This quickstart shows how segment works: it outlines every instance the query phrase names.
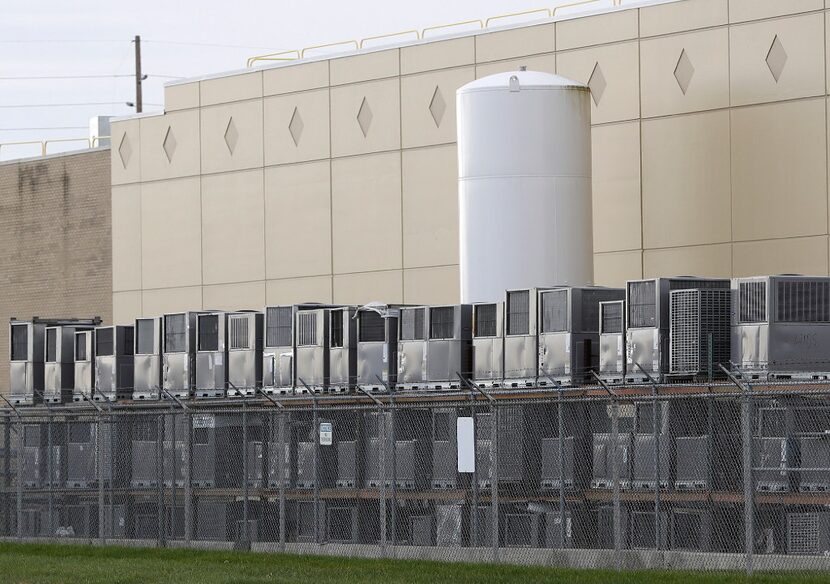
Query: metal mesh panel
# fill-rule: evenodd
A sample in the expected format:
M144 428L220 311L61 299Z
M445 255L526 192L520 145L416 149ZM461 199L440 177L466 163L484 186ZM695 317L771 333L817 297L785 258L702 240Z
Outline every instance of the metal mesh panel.
M181 353L187 351L187 335L186 331L187 325L187 314L173 314L164 316L164 351L168 353Z
M401 309L401 340L425 340L426 337L424 327L425 308Z
M271 307L266 309L266 346L271 347L283 347L292 345L292 319L293 311L291 307Z
M95 329L95 352L96 356L109 356L114 354L114 328L106 328Z
M198 332L198 351L217 351L219 348L219 320L220 316L215 314L209 315L199 315L197 328Z
M135 332L136 336L135 342L136 350L136 354L144 355L153 354L154 350L155 319L137 319Z
M569 321L568 314L568 291L564 289L544 292L541 294L542 328L542 333L557 332L563 332L568 330Z
M454 320L455 312L454 307L436 307L430 308L430 339L451 339L454 335Z
M246 349L250 349L249 324L249 316L232 315L228 317L228 323L229 349L237 350Z
M656 325L656 291L657 281L649 280L651 281L628 282L628 292L629 326L633 328L646 327L652 327Z
M670 307L671 348L670 355L670 369L672 373L692 375L700 374L710 370L718 371L718 364L729 364L731 345L730 313L731 309L731 291L723 289L704 289L702 290L680 290L671 292Z
M493 337L497 335L497 317L498 309L497 304L483 304L474 306L474 327L473 336L478 337Z
M781 322L818 323L830 322L830 282L826 281L795 280L797 281L783 280L776 283L776 321Z
M315 312L300 312L297 316L298 323L297 336L297 346L313 346L317 345L317 320L318 314Z
M507 293L507 335L524 335L529 333L530 327L530 291L515 291Z
M52 328L48 328L46 331L46 351L45 358L46 362L57 362L57 339L58 329Z
M21 360L23 361L28 360L28 333L29 325L25 324L17 324L15 325L11 325L11 350L10 355L12 361Z
M75 338L75 357L74 357L76 361L85 361L88 359L87 352L87 348L86 339L87 333L82 332L80 333L76 333Z
M378 313L371 311L362 311L359 317L358 340L362 342L380 342L385 340L385 319Z
M330 313L330 346L334 348L343 347L344 341L344 319L348 316L345 311L337 310L332 310Z
M603 333L621 333L623 325L623 314L624 302L606 302L601 305L601 316L600 331Z
M767 282L763 281L756 281L754 282L739 282L739 321L742 323L757 323L767 321L766 310Z

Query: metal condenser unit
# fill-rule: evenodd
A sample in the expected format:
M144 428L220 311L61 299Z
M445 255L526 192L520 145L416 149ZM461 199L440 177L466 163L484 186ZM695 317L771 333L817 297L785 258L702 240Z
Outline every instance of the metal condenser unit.
M199 312L182 312L163 315L163 389L177 398L189 398L195 388L196 318Z
M597 371L599 363L599 305L601 301L621 300L624 296L624 291L619 289L596 287L566 287L539 292L540 325L538 357L540 385L549 385L551 381L565 386L592 380L591 371Z
M637 383L649 382L648 376L660 381L669 371L670 292L676 290L699 289L729 289L730 281L726 279L710 279L687 276L628 281L626 287L626 307L627 311L626 332L626 381Z
M599 341L600 345L599 358L599 375L603 380L613 383L620 383L624 380L626 372L625 325L625 300L600 302L600 322Z
M730 324L732 294L730 290L718 289L692 289L688 290L675 290L670 293L670 375L696 378L709 375L720 375L719 364L728 365L730 358L731 335Z
M426 353L427 376L426 385L428 389L458 389L460 385L459 374L466 379L471 377L472 339L472 305L431 306L428 310L428 337Z
M506 291L505 312L504 359L504 369L505 387L531 387L536 385L538 372L538 326L539 322L538 305L540 288L512 290Z
M786 378L827 379L830 374L830 278L782 275L733 279L736 308L733 314L732 343L732 361L740 367L742 373L753 379Z
M44 398L47 403L60 403L71 400L75 382L75 333L90 330L90 327L63 326L52 326L45 329L44 357L45 365L45 381Z
M205 312L198 315L196 321L196 330L197 340L195 364L196 382L195 397L200 398L220 398L226 395L227 382L228 378L227 353L227 314L223 312Z
M228 387L227 392L229 397L240 396L253 396L262 385L264 317L261 312L250 311L227 313L227 337Z
M265 307L265 344L263 352L263 391L268 394L283 394L292 392L294 388L294 364L295 346L294 327L296 307L290 305Z
M481 388L498 388L503 384L504 378L504 303L497 303L480 303L474 304L472 309L473 319L473 351L472 380Z
M398 348L398 374L397 379L398 389L422 389L426 387L427 377L427 314L428 307L407 307L401 309L400 318L400 330Z
M296 347L295 351L296 383L297 391L309 391L320 392L325 391L329 384L329 308L318 307L311 309L297 311L295 318L296 328Z
M76 332L74 336L74 384L72 393L74 402L87 401L100 398L95 391L96 383L95 374L96 370L95 363L94 330Z
M339 307L328 310L329 328L328 341L329 379L328 385L334 392L347 391L357 385L357 321L355 317L358 309L354 307Z
M134 326L117 326L99 327L94 330L95 352L95 399L104 399L108 401L114 401L118 399L128 399L132 397L134 381Z
M46 324L22 321L11 319L9 327L10 359L10 392L9 399L14 404L33 404L40 401L44 386L44 339Z
M400 308L383 305L366 305L357 311L357 385L365 391L383 391L390 387L395 387L397 379L398 330L400 314Z
M133 400L159 400L162 383L162 318L157 316L152 318L140 318L135 320L134 359L134 379Z

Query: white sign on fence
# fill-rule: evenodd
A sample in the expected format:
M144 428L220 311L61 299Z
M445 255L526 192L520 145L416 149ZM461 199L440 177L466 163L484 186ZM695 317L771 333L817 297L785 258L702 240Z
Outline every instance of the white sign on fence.
M333 439L332 424L329 422L321 422L319 430L320 436L320 446L328 446L332 445Z
M458 456L457 467L458 473L471 473L475 472L475 442L474 421L472 417L457 417L457 450Z

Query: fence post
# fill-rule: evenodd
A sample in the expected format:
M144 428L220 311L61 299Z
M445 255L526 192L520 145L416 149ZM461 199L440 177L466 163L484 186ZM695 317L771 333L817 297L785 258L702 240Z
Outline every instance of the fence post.
M392 493L391 524L391 541L393 558L395 553L397 522L397 454L396 431L396 425L397 411L393 396L390 391L390 434L389 443L391 451L391 468L392 472L391 489Z
M189 411L184 414L187 427L184 444L185 461L184 478L184 536L186 545L190 547L193 535L193 509L192 486L193 443L194 436L193 429L193 416Z
M98 473L98 538L102 543L105 538L105 506L104 485L107 474L105 467L105 425L102 412L96 412L98 430L97 435ZM112 431L111 425L109 430ZM110 488L113 488L111 483Z
M660 417L658 414L658 408L662 409L662 404L658 400L658 394L657 385L652 385L653 399L653 408L652 417L654 441L655 441L654 452L655 484L654 488L655 506L655 550L661 550L661 520L660 515L661 511L660 472L660 443L662 435L662 427L658 428L658 424Z
M478 451L478 445L477 434L478 426L476 413L475 398L474 394L470 392L471 412L471 417L473 421L474 434L473 445L473 453L474 461L471 490L472 491L471 526L471 532L472 540L471 547L478 547L479 543L478 508L479 504ZM492 432L490 441L492 449ZM492 467L491 469L491 480L492 478Z
M286 463L285 428L286 424L285 415L282 411L279 414L278 441L278 455L277 459L278 473L279 505L279 539L281 552L285 553L286 543L286 520L285 515L286 511L285 490L285 471Z
M177 433L176 424L177 420L175 411L171 408L170 416L171 424L170 449L171 465L171 518L170 522L171 526L171 536L175 541L176 537L176 508L177 491L176 484L176 479L178 462L177 457Z
M754 490L752 466L752 430L753 408L750 391L744 388L744 394L741 401L741 418L743 466L744 504L746 572L749 577L753 574L754 565Z
M164 512L164 496L163 485L164 481L163 466L163 450L164 418L162 413L156 415L157 434L156 441L156 455L157 509L157 537L159 547L164 547L164 533L165 529Z
M17 464L16 475L16 531L18 539L22 539L23 535L22 530L23 481L23 442L24 438L23 433L23 422L22 418L18 416L17 446L16 451Z
M319 511L320 501L320 479L321 475L319 467L320 466L319 421L318 406L316 397L312 392L313 408L313 421L312 425L314 462L314 475L313 502L314 508L313 512L314 526L314 542L319 545L321 543L320 534L320 521L321 519Z
M614 548L615 563L617 570L621 569L621 554L622 544L621 521L620 494L620 472L619 449L619 405L616 397L611 395L611 419L612 465L612 476L613 526Z
M498 492L499 472L499 435L500 427L499 420L500 414L499 409L494 400L491 400L491 416L493 427L492 433L491 454L491 467L492 471L491 492L491 516L493 559L494 564L499 562L499 504Z
M11 440L11 430L10 415L7 413L3 418L3 442L4 448L3 455L3 474L4 492L2 498L3 526L4 530L3 534L7 536L11 536L11 513L9 495L11 488L11 453L12 449Z
M378 438L380 442L380 458L379 462L380 492L379 510L380 532L380 541L382 558L387 556L387 526L386 475L387 442L386 419L384 408L378 404Z
M48 531L49 537L53 537L55 532L54 515L54 458L53 453L52 414L50 413L47 419L47 476L48 502L47 515Z
M558 436L558 452L559 474L559 505L560 527L560 543L563 550L565 548L566 536L566 523L565 514L566 508L565 497L564 452L565 439L563 389L559 386L557 394L557 414Z
M242 408L242 434L243 456L242 458L243 466L242 472L243 476L243 519L244 533L242 534L244 538L244 545L249 547L250 543L248 523L249 513L249 480L248 440L247 415L247 405L243 401Z

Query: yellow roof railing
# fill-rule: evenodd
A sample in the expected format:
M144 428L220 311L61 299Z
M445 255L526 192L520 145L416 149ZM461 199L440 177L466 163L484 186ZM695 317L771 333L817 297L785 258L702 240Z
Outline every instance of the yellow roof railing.
M110 139L110 136L96 136L94 137L64 138L41 140L24 141L0 142L0 154L4 148L18 146L40 146L40 156L46 156L48 152L48 148L49 144L80 142L85 142L88 148L95 148L101 140Z
M249 68L262 61L290 61L305 58L307 52L327 48L350 45L356 50L366 48L367 42L413 35L415 40L427 39L428 33L465 26L477 25L478 29L485 29L490 27L492 23L506 19L523 16L539 14L541 18L554 18L560 10L592 4L603 3L609 3L613 7L621 6L624 0L576 0L549 8L542 8L493 16L485 19L474 19L427 27L420 30L411 30L368 37L358 40L351 40L312 46L297 50L289 50L254 56L248 59L246 64Z

